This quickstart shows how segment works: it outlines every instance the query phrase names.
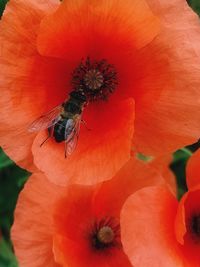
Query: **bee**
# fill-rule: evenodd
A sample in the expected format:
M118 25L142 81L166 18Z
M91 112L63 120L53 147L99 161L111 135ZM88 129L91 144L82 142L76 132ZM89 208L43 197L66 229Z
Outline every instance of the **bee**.
M85 123L82 119L83 110L87 103L87 98L82 90L74 90L69 94L69 98L62 103L62 104L57 106L50 111L44 114L37 119L29 126L28 130L31 132L35 132L40 131L46 129L48 130L48 135L46 139L42 142L40 146L42 146L49 138L53 137L57 143L65 142L65 159L69 155L75 150L78 140L81 122Z

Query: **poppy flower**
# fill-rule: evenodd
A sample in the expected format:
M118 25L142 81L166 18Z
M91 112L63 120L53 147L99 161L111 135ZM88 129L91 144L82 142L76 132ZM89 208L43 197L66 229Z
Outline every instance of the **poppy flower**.
M160 266L167 267L198 267L200 259L200 181L196 182L200 172L200 164L197 169L197 160L200 163L200 153L198 152L190 158L187 168L187 183L190 189L183 196L179 202L166 187L160 186L154 186L145 188L138 191L133 195L128 198L121 212L121 228L122 242L125 252L133 265L141 267L145 266L156 267ZM131 221L128 219L133 216L135 219ZM138 246L142 242L145 246Z
M23 167L32 169L34 164L51 179L62 184L67 182L91 184L110 178L129 160L133 134L134 132L134 143L138 151L151 155L172 151L198 138L200 112L198 108L199 89L200 51L199 41L200 37L199 22L197 17L186 4L178 1L171 3L140 0L113 1L65 0L37 1L11 0L8 4L0 24L1 37L0 42L2 47L0 57L1 79L1 145L10 156ZM78 140L79 124L66 149L73 150L78 139L77 148L66 160L64 154L64 142L58 143L68 136L59 124L53 130L53 137L44 143L48 135L48 130L28 134L27 128L36 119L65 101L64 109L85 121L86 128L82 123ZM86 102L82 103L71 101L74 90L86 98ZM180 8L183 14L179 19L175 11Z
M12 228L12 238L16 255L18 259L20 266L26 267L39 266L37 267L72 266L115 266L132 266L127 256L124 254L121 242L120 227L120 211L127 197L142 187L157 184L164 184L164 181L159 174L141 162L131 159L116 175L113 179L94 185L87 186L83 185L70 185L67 187L62 187L50 182L43 174L38 173L31 176L20 195L15 212L14 224Z

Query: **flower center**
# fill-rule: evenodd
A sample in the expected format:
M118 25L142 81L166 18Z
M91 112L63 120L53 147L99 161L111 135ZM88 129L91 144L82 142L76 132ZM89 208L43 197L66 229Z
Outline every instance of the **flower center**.
M99 241L100 242L104 244L108 244L113 242L115 236L114 232L112 228L108 226L103 226L105 227L100 228L97 234L97 238Z
M192 218L191 227L193 234L195 234L195 236L200 237L200 215L196 215Z
M90 70L85 74L84 81L86 86L91 90L99 90L100 88L103 84L104 79L102 73L100 72L96 69L92 69Z
M92 236L91 234L92 247L96 250L103 250L111 248L115 246L121 247L120 234L120 227L118 223L112 218L107 218L109 219L104 219L94 225L93 227Z
M117 85L117 73L113 65L109 64L106 60L95 61L95 60L91 61L89 57L86 60L81 62L77 68L73 71L72 76L72 87L74 91L82 91L86 97L88 102L100 100L106 100L109 95L113 93Z

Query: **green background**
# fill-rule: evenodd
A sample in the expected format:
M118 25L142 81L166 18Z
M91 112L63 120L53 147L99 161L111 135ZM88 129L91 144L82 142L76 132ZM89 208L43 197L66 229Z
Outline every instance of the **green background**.
M17 199L19 193L23 187L30 174L26 171L19 168L5 155L0 148L0 229L2 234L2 238L0 241L0 267L18 267L17 262L13 253L12 245L10 239L10 228L13 222L13 214ZM182 149L174 153L174 159L170 166L176 175L177 179L178 189L178 198L187 190L185 182L185 166L187 161L191 155L199 146L198 143L186 148ZM190 0L189 3L196 12L200 15L200 0ZM0 15L2 14L6 4L7 0L0 0Z

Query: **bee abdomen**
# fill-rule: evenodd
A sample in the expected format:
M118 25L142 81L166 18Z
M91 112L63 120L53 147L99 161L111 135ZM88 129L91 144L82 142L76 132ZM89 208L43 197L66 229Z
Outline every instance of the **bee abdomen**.
M65 140L65 134L66 120L61 120L57 122L54 127L53 135L55 139L55 141L59 143Z

